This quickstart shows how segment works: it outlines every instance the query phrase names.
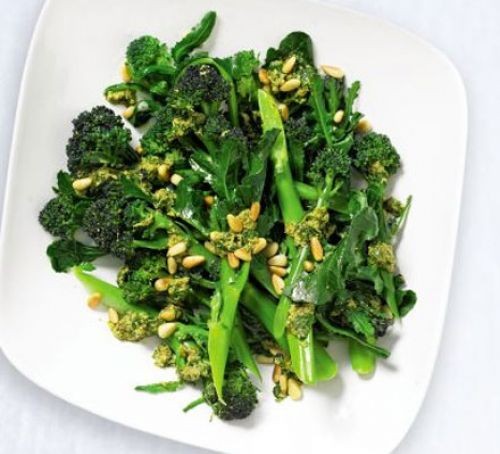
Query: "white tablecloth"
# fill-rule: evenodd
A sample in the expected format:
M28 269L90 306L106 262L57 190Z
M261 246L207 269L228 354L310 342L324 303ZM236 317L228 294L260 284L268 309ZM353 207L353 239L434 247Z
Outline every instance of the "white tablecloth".
M500 451L500 340L500 223L500 191L498 186L500 166L500 3L496 0L420 0L415 2L390 0L340 0L335 3L361 10L393 21L417 33L447 53L463 75L468 93L470 119L468 156L460 227L450 305L441 348L432 382L423 407L408 435L397 450L397 454L448 453L461 454L495 452ZM0 352L0 454L149 453L192 453L201 451L122 427L75 408L37 388L14 369ZM27 47L43 0L1 0L0 31L0 194L2 198L18 89Z

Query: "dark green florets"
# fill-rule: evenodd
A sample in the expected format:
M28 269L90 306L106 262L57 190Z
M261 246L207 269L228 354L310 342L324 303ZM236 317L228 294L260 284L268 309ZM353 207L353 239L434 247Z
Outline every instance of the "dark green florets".
M348 152L345 147L329 147L320 151L314 160L307 175L314 184L322 184L327 176L331 178L340 177L346 177L350 174L351 160Z
M80 226L87 203L83 201L79 203L75 203L71 198L61 195L50 200L41 211L39 215L39 222L47 232L54 236L62 238L72 238L75 232Z
M134 80L142 78L145 74L146 69L154 65L170 65L172 60L165 44L161 43L158 39L152 36L146 35L132 41L128 46L126 53L126 61L129 69Z
M218 105L228 98L229 90L229 86L219 73L213 66L205 64L188 66L177 83L175 88L179 94L195 106L205 103L217 103Z
M244 369L239 363L234 363L227 366L223 392L223 398L224 402L219 401L216 391L215 386L212 381L208 380L204 383L203 396L206 402L212 409L215 415L222 420L226 420L243 419L249 416L258 402L257 397L257 390Z
M130 131L124 127L122 120L109 109L103 106L97 106L90 111L86 111L80 114L73 122L74 127L72 136L69 140L66 149L68 160L68 168L72 173L83 174L102 166L106 166L114 168L122 168L137 161L138 157L130 145L131 137Z
M384 181L397 172L400 167L400 156L388 137L382 134L371 132L367 134L356 138L352 151L353 161L354 166L367 180Z

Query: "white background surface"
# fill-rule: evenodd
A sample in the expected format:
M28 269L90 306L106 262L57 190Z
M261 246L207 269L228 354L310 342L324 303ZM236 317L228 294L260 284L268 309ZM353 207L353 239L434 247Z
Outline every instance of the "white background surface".
M470 118L468 155L460 230L450 305L440 354L428 395L416 422L396 453L473 452L499 452L500 436L497 429L500 418L500 347L495 328L500 319L500 249L495 236L500 227L498 178L496 174L500 168L500 152L497 148L500 96L500 4L494 1L421 0L417 3L385 0L344 0L334 2L389 19L417 33L447 53L463 75L468 93ZM72 407L40 390L15 371L0 353L0 453L118 453L202 452L113 424ZM2 105L0 112L0 186L2 192L18 89L28 44L42 0L18 0L7 5L7 0L0 0L0 4L5 4L0 20L0 86Z

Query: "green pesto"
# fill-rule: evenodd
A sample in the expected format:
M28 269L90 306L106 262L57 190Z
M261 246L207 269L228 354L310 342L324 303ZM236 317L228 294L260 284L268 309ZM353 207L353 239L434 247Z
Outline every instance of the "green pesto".
M172 364L173 355L172 351L168 345L164 344L159 344L155 349L152 356L154 363L157 367L164 368Z
M314 209L307 213L301 221L297 223L291 223L286 225L286 234L292 237L296 246L306 246L309 244L311 237L322 237L325 235L329 222L329 215L326 207L315 207Z
M182 367L177 367L178 377L187 382L196 382L202 378L207 378L210 374L210 365L207 359L203 357L198 347L191 344L185 343L180 348L179 355L184 359L185 363Z
M155 334L159 324L159 320L155 317L152 317L144 313L130 311L121 316L120 317L117 323L108 322L108 324L114 336L119 340L126 341L136 342Z
M307 336L314 322L315 307L314 304L305 303L303 304L292 304L289 309L286 324L288 331L299 339L305 339Z
M107 101L113 104L123 104L126 106L130 106L136 104L136 96L135 91L128 89L124 89L122 90L116 90L118 91L109 90L105 93L105 97Z
M396 260L393 247L391 244L382 242L372 243L368 248L368 262L374 265L391 273L395 272L396 266Z
M155 208L160 210L165 213L170 214L174 206L176 198L176 195L174 191L168 188L160 188L153 193L153 203Z
M171 279L168 286L167 291L167 301L170 303L175 303L179 304L185 300L189 292L190 288L190 279L187 275L183 277L176 277Z

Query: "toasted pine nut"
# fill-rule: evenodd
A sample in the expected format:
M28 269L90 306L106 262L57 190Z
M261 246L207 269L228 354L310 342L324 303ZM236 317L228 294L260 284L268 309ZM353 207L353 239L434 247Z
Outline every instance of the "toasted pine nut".
M167 267L169 274L173 275L174 274L177 272L177 263L174 257L168 257L167 260Z
M281 277L276 274L272 274L272 284L275 291L278 295L282 295L285 286L285 282L284 281Z
M302 392L300 384L293 378L288 378L288 394L292 400L300 400L302 396Z
M260 215L261 210L261 206L260 202L257 201L252 203L250 209L250 213L249 215L251 220L255 222L256 221L257 221Z
M295 78L285 81L280 87L280 91L285 92L290 92L296 90L301 84L300 80Z
M269 266L269 269L271 273L277 275L281 277L285 277L286 276L288 272L287 269L279 266Z
M260 68L258 72L258 77L261 83L265 85L269 85L270 83L267 70L263 68Z
M216 253L216 249L214 245L210 242L209 241L205 241L204 243L204 247L210 252L214 254Z
M120 74L123 81L123 82L127 82L126 83L131 81L131 75L128 67L125 63L121 66L120 70Z
M95 309L101 304L102 300L102 294L98 292L95 292L88 296L87 301L88 308Z
M135 106L130 106L122 112L122 116L126 119L127 119L131 118L135 111Z
M256 355L255 358L258 364L274 364L274 358L270 357L271 356L260 355Z
M233 269L237 269L240 265L240 260L236 257L234 253L230 252L227 255L228 262L230 267Z
M143 145L138 144L135 148L135 150L140 156L144 151L144 150L142 146Z
M279 103L277 107L281 117L284 121L288 120L289 116L289 110L287 105L283 103Z
M366 133L370 132L373 128L369 120L365 117L363 117L358 123L356 126L356 131L360 133Z
M169 172L169 166L166 164L162 164L158 166L157 173L158 171L158 176L161 181L168 182L170 177Z
M186 242L182 241L178 243L168 249L167 253L167 257L173 257L185 253L187 249L187 245Z
M312 237L310 240L311 252L313 256L313 257L316 261L320 261L323 260L324 254L323 248L320 241L318 237Z
M159 292L163 292L167 290L170 282L170 278L159 278L154 282L154 286L155 290Z
M119 316L117 311L113 308L109 308L108 311L108 318L110 323L118 323L119 319Z
M211 195L206 195L204 198L204 203L209 207L213 205L215 201L215 198Z
M267 240L265 238L259 237L254 243L252 247L252 254L257 254L261 252L266 248L267 244Z
M72 186L75 191L79 191L79 192L83 191L87 189L91 186L92 182L93 181L91 177L87 177L79 179L73 181Z
M339 123L343 120L344 116L344 112L343 110L339 110L334 114L333 119L334 123Z
M159 318L168 322L174 321L177 317L177 312L174 306L170 305L160 311L159 316Z
M269 244L268 244L265 249L264 252L265 257L268 258L272 257L272 256L276 255L279 249L279 245L277 242L273 242Z
M282 393L287 394L288 386L288 379L286 375L281 375L279 378L279 385L282 392Z
M245 248L241 248L234 251L234 254L237 258L246 262L250 262L252 258L252 256L250 252L246 249Z
M175 173L171 176L170 181L171 183L176 186L180 184L180 183L183 179L184 178L180 175Z
M196 267L204 263L206 259L205 258L204 256L198 255L194 255L192 256L188 256L183 259L182 264L184 268L189 269Z
M243 228L243 223L240 219L235 216L231 214L228 214L226 219L228 224L231 231L235 233L239 233L242 232Z
M344 76L344 72L341 68L333 66L326 65L322 65L321 68L324 72L326 74L334 78L338 79L342 79Z
M209 236L211 241L216 241L219 235L219 233L215 231L211 231L213 232L210 232Z
M171 336L175 331L177 327L177 323L167 322L160 325L159 324L158 331L158 335L161 339L165 339Z
M313 271L315 266L314 263L308 260L307 259L304 263L304 270L307 272L311 272Z
M289 74L293 69L296 63L297 59L295 55L292 55L294 56L289 57L284 63L282 67L282 72L286 74Z
M279 254L272 257L268 259L268 265L273 266L287 267L288 261L287 256L283 254Z
M273 371L272 378L273 382L277 383L279 381L279 377L281 376L282 369L280 365L279 364L275 364Z

